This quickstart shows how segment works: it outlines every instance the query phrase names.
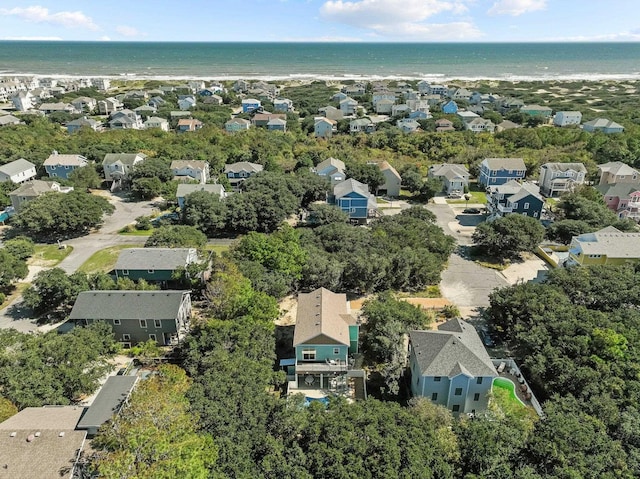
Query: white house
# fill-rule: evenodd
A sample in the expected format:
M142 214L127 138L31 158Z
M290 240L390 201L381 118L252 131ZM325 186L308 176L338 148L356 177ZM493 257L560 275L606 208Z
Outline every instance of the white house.
M174 176L178 179L193 180L197 181L201 184L206 184L210 177L209 168L209 162L198 160L175 160L171 162L170 168Z
M458 164L441 164L429 166L428 177L440 179L443 183L443 189L447 194L451 194L455 192L462 193L469 185L469 173L465 165Z
M17 111L25 111L29 110L33 108L33 96L27 91L20 91L12 98L12 102L14 106Z
M16 184L25 183L23 182L28 181L36 176L36 168L34 164L22 158L0 166L0 182L10 181Z
M144 123L144 128L147 129L154 128L158 128L164 131L169 131L169 123L166 119L158 117L154 117L152 116L147 119Z
M577 186L581 185L585 182L587 171L585 167L582 163L562 163L550 162L543 164L540 168L539 183L541 193L548 197L560 196L563 193L571 191Z
M106 181L119 181L128 178L133 168L147 158L147 155L140 153L110 153L105 155L102 164Z
M580 111L558 111L554 116L553 120L553 124L556 126L562 127L574 125L580 125L582 119L582 115Z

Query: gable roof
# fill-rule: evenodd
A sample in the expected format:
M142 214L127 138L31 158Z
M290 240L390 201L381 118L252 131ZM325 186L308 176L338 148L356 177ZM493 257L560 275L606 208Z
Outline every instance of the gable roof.
M12 176L19 173L35 167L35 165L27 160L22 158L21 158L0 166L0 172L8 176Z
M118 161L125 165L132 166L134 165L135 161L139 158L143 160L147 158L147 155L143 153L110 153L105 155L103 161L103 165L107 165L112 164Z
M539 187L531 183L524 183L518 191L507 199L511 203L515 203L530 196L534 197L541 202L544 203L544 199L540 196L539 191Z
M170 169L173 170L177 169L190 168L196 170L200 170L204 171L207 166L207 162L200 160L173 160L170 165Z
M630 176L638 174L638 171L633 168L625 163L618 161L613 162L609 162L604 164L598 165L598 169L605 173L609 173L617 176L620 175L628 175Z
M460 164L442 164L440 165L434 165L429 168L431 175L435 177L444 177L450 180L458 177L467 178L469 177L469 173L465 166Z
M182 183L178 185L176 193L176 198L183 198L195 192L203 191L220 196L224 195L225 189L221 184L196 184Z
M336 198L340 198L350 193L355 192L367 198L371 195L368 188L368 185L360 182L352 178L348 179L336 184L334 187L334 195Z
M410 337L413 353L422 376L445 376L451 378L461 374L473 377L483 376L497 377L495 368L475 329L468 323L460 319L453 319L437 327L438 331L410 331Z
M12 115L8 114L0 116L0 126L11 124L20 123L20 119Z
M340 344L349 346L350 342L349 333L349 324L355 324L355 320L349 313L345 294L334 293L324 288L320 288L308 293L299 293L298 298L298 305L293 342L294 347L301 344L308 343L312 340L319 337L324 341L332 341L331 344Z
M315 167L315 171L321 171L330 167L332 167L332 170L336 170L342 173L345 171L346 167L344 162L338 159L330 157L321 162Z
M17 189L9 193L10 196L37 197L43 194L53 191L53 186L58 183L51 181L36 180L32 180L19 186Z
M55 166L59 165L70 166L83 166L87 164L88 160L81 155L77 154L62 154L54 153L47 158L43 163L43 165L48 166Z
M612 258L626 258L635 259L640 258L640 233L630 232L622 232L615 228L610 226L593 233L587 233L573 238L572 243L572 247L574 242L578 243L583 254L588 255L603 255Z
M183 267L197 259L196 248L131 248L122 250L114 267L115 270L174 270Z
M576 162L574 163L547 162L540 167L554 171L558 171L565 172L570 170L574 170L574 171L586 173L587 172L586 168L583 163Z
M395 168L386 161L384 161L379 165L379 169L383 172L388 171L394 176L399 179L402 177L400 175Z
M190 294L185 291L174 291L167 290L163 291L84 291L79 294L69 317L71 320L82 319L96 320L109 319L119 319L123 320L134 319L168 319L172 320L176 318L185 295Z
M624 198L628 197L631 193L636 191L640 191L640 185L636 184L626 183L615 183L613 184L607 184L599 185L595 186L596 191L597 190L604 196Z
M491 170L526 170L526 166L522 158L485 158L481 163L485 165Z
M615 122L605 118L599 118L586 122L583 125L590 127L600 129L609 129L613 128L620 129L624 129L623 126Z
M232 172L234 173L238 172L245 171L252 173L256 173L262 171L263 171L263 165L258 164L244 161L225 165L224 173Z

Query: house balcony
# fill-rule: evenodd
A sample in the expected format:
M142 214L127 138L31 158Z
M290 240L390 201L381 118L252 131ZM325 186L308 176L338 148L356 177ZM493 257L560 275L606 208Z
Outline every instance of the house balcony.
M345 361L337 361L315 362L298 362L296 365L296 374L317 374L321 373L325 374L344 373L353 367Z
M513 213L513 207L510 206L500 205L501 204L497 205L497 211L501 214Z

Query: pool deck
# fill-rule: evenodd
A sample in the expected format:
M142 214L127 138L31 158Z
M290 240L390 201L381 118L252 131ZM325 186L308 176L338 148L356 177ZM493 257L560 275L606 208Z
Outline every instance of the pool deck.
M504 370L500 373L498 373L500 377L507 379L514 383L516 396L527 406L532 407L540 417L544 417L544 413L541 406L519 368L513 359L492 359L493 364L497 369L503 361L505 364ZM522 391L522 385L526 385L526 390ZM528 395L525 391L529 391Z

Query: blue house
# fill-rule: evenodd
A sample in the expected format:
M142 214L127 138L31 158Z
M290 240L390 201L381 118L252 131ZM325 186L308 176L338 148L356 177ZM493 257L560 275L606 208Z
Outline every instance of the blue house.
M89 162L86 158L80 155L72 154L59 154L56 150L44 161L43 165L49 177L68 179L69 176L75 169L86 166Z
M540 194L540 190L537 185L528 182L520 183L514 180L511 180L501 185L490 187L488 198L487 208L489 215L488 220L500 218L510 214L519 214L528 216L533 218L540 219L544 205L544 199Z
M359 327L354 317L350 314L345 294L334 293L324 288L320 288L312 292L299 294L296 321L293 340L293 346L295 350L295 359L294 370L289 369L289 389L337 389L341 384L346 387L348 372L351 368L349 356L358 352Z
M424 120L429 118L429 114L423 111L414 111L409 114L408 118L410 119L417 120Z
M446 114L456 114L458 111L458 106L456 102L452 100L449 101L442 106L442 112Z
M368 185L361 183L354 179L348 179L339 183L334 186L333 195L329 198L329 202L335 204L343 211L348 214L350 219L358 222L365 223L368 218L375 216L377 209L377 203L375 197L369 192Z
M259 109L261 106L261 101L256 99L243 99L242 102L242 112L245 113L249 113Z
M524 179L526 172L526 167L523 158L485 158L480 165L480 175L478 181L479 184L487 187L500 185L512 180L519 180Z

